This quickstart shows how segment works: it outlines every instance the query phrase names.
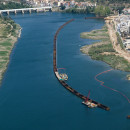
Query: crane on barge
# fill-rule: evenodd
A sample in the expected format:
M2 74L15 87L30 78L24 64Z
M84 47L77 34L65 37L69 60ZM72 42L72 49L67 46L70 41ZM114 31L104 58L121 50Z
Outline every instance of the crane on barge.
M97 106L97 104L91 102L91 100L88 100L90 95L90 89L87 97L82 103L82 104L86 105L90 108L98 107Z

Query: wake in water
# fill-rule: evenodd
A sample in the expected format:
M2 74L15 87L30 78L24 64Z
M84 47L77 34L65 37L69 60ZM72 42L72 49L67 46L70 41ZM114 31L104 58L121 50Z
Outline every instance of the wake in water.
M130 101L128 97L124 94L121 92L117 90L104 85L104 82L97 79L98 76L104 73L106 73L113 70L114 69L111 69L100 73L95 76L95 80L101 83L100 85L102 85L104 87L116 92L123 96L125 98L127 98L125 99L129 102L127 103L130 103Z

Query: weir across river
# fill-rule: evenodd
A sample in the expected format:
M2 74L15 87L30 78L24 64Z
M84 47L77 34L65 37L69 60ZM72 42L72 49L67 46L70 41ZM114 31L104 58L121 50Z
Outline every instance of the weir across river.
M59 79L59 75L57 67L57 52L56 48L57 44L57 37L61 29L66 25L75 20L73 19L72 19L68 21L61 26L60 27L55 34L54 39L53 47L54 45L53 52L53 69L56 77L62 86L64 87L72 93L82 99L85 100L87 99L87 97L81 94L68 85L65 81ZM98 107L103 109L106 110L110 110L110 108L93 100L89 98L88 97L88 101L93 103L97 105Z

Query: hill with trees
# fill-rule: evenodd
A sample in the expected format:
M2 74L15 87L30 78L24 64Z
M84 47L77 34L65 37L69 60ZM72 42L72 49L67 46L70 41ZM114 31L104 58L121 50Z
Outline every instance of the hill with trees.
M118 11L120 14L124 8L126 8L130 7L130 0L90 0L89 1L93 3L96 2L97 4L97 6L95 7L88 7L85 9L80 9L80 10L76 8L71 8L66 10L65 12L74 13L95 13L96 16L107 16L111 14L115 14L116 13L117 15ZM80 2L87 1L89 0L75 0L75 1ZM70 0L66 0L68 1Z
M8 2L6 3L1 3L0 6L0 10L9 9L13 9L26 8L31 7L29 6L23 2Z
M4 3L4 1L2 2L1 0L0 6L0 10L9 9L13 9L26 8L30 7L30 6L26 4L23 0L16 0L12 2L11 1L7 2Z

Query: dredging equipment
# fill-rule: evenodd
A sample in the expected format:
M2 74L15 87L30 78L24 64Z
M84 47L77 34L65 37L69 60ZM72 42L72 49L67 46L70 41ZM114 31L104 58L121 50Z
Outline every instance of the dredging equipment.
M89 108L93 108L97 107L97 104L91 103L93 102L88 101L90 93L90 90L87 97L88 98L81 103L83 104L89 107Z
M62 81L59 72L58 74L57 63L57 53L56 49L57 43L57 37L61 29L66 25L75 20L73 19L72 19L68 21L61 26L59 28L56 32L54 37L53 46L53 69L54 73L60 84L64 87L69 91L72 93L85 101L87 100L89 103L92 103L98 107L103 109L106 110L110 110L110 108L93 100L81 94L68 85L63 79Z

